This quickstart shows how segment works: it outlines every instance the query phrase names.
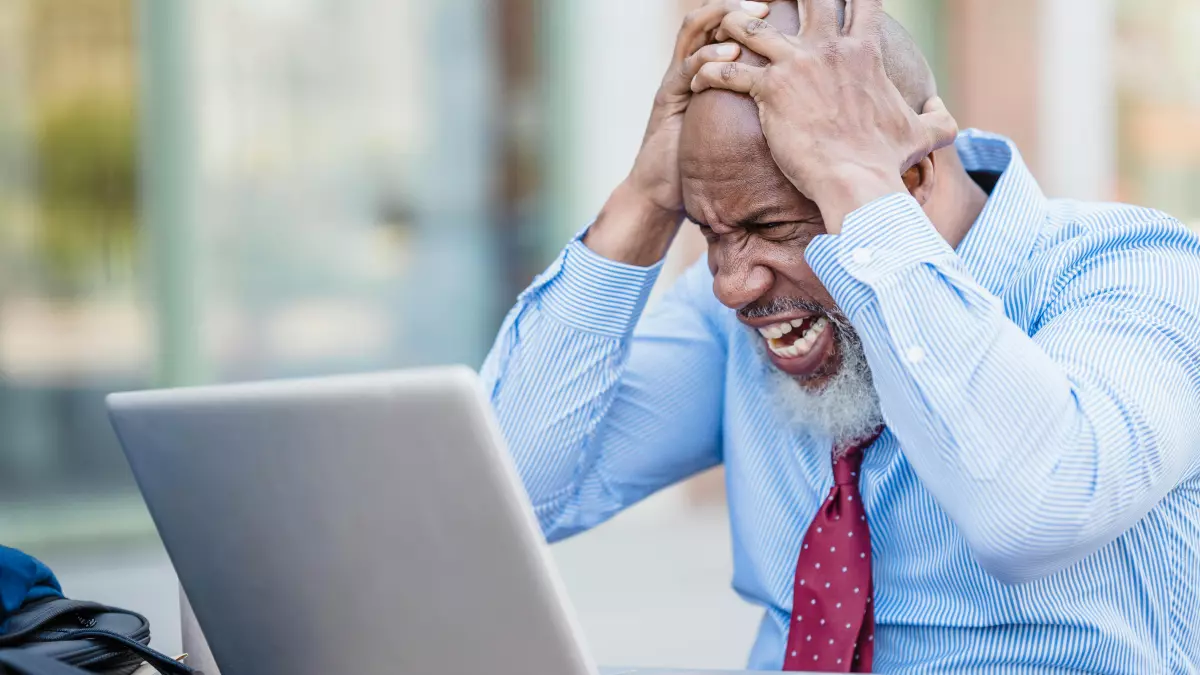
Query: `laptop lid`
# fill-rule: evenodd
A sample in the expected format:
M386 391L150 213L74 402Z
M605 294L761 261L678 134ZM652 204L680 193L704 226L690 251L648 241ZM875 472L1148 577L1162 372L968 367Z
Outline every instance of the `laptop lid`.
M108 399L111 418L155 523L224 675L487 673L491 675L583 674L595 672L548 551L475 373L462 367L367 375L115 394Z

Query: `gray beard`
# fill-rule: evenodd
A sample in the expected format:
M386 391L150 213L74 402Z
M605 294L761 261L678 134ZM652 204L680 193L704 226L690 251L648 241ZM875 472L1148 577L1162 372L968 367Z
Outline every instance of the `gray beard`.
M842 452L849 443L872 435L884 422L877 393L861 340L848 320L838 313L828 313L831 324L837 329L837 338L841 361L840 367L819 390L813 390L777 368L770 361L764 340L755 332L750 339L763 360L772 398L782 419L800 431L817 434L830 438L834 444L835 454Z

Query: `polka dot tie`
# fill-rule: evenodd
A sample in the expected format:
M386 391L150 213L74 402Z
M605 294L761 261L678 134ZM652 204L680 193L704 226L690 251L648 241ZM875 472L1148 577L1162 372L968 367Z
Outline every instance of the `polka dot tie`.
M792 616L783 670L788 671L869 672L872 664L874 635L870 541L868 524L858 485L864 449L877 439L877 434L866 441L856 443L833 465L835 484L813 520L803 541L796 570Z

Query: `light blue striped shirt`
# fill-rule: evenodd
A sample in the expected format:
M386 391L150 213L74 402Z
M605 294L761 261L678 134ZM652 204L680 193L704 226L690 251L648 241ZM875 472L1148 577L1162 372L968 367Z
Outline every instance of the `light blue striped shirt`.
M866 453L861 480L872 536L877 621L875 667L880 672L1200 672L1200 238L1160 211L1117 205L1046 199L1010 141L972 130L961 135L957 148L968 170L1001 174L982 214L957 252L945 243L912 197L896 194L851 213L840 235L816 237L806 249L806 259L861 334L889 429ZM546 536L553 541L587 529L661 488L720 463L726 467L735 566L733 586L743 598L766 608L750 667L776 670L782 665L799 546L812 516L831 486L830 441L781 422L750 333L712 294L712 277L702 260L642 316L659 269L620 265L591 253L578 239L523 294L506 320L483 370L492 400Z

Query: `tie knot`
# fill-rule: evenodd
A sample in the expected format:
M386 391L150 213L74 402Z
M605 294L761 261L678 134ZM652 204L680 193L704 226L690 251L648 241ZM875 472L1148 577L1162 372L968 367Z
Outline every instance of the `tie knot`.
M835 483L839 485L858 485L858 474L861 467L863 456L863 449L859 446L852 446L833 462L833 470Z
M851 442L847 448L834 459L833 467L834 479L837 485L858 485L858 479L865 449L876 441L882 433L882 428L866 438Z

